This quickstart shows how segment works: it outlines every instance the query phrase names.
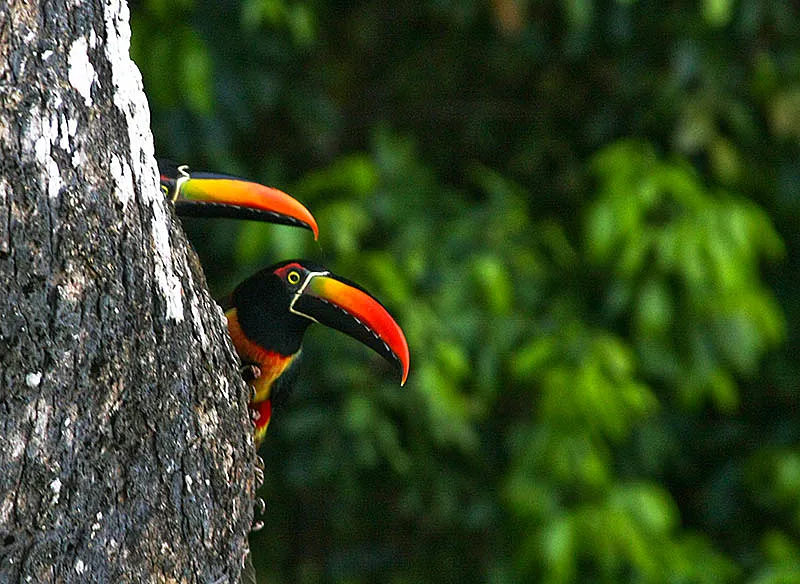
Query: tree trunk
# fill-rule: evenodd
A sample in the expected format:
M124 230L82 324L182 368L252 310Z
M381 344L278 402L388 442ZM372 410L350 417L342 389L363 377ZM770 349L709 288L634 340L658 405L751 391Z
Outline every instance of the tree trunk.
M209 297L195 257L158 186L148 110L138 71L128 56L130 32L127 6L120 0L56 0L0 2L0 582L238 582L252 514L255 457L247 408L248 391L237 373L237 364L220 310Z

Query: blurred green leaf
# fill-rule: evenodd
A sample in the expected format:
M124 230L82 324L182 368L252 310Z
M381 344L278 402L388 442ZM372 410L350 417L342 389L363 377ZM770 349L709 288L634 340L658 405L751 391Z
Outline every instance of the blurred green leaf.
M733 14L734 4L733 0L704 0L703 6L703 10L706 21L712 26L719 27L727 25L732 18Z
M205 44L195 35L188 32L183 38L181 59L181 86L185 94L185 99L190 109L198 113L208 114L213 110L214 98L212 92L212 67L211 60Z
M340 192L346 194L348 198L362 198L374 191L378 184L378 175L374 163L369 157L359 154L354 154L339 159L327 168L310 173L301 180L294 190L298 194L310 200L317 199L327 194Z
M512 370L517 377L525 380L533 378L539 374L543 365L552 357L557 348L554 340L549 337L544 337L530 342L522 347L516 352L512 361Z
M335 4L314 0L248 0L224 6L203 0L134 2L132 54L143 73L158 154L211 171L232 172L282 186L309 207L321 225L319 246L303 230L251 222L185 221L213 289L223 292L264 264L303 256L363 285L385 304L406 332L412 353L409 383L398 389L395 368L350 339L315 325L306 336L295 394L275 414L265 447L268 524L254 540L259 575L273 582L633 582L651 584L795 581L800 519L796 473L800 401L798 229L800 206L798 9L794 3L712 0L670 8L649 0L528 2L520 0Z
M488 255L484 255L476 259L473 264L474 273L477 285L481 290L490 312L496 315L505 315L509 313L513 303L511 279L506 269L498 259Z

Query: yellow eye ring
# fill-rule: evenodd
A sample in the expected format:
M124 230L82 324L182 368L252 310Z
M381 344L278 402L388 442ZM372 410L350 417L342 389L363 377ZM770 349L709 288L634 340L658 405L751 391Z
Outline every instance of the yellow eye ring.
M167 196L169 195L169 191L168 187L164 185L160 185L160 188L164 195Z
M300 274L296 271L290 271L287 276L287 280L291 285L295 285L299 283L301 278L300 279Z

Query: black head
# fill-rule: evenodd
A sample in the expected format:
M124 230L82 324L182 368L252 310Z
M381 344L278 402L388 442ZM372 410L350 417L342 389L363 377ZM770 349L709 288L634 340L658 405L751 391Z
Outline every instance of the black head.
M266 268L239 285L233 293L230 304L237 309L239 325L246 336L261 347L287 356L296 353L300 348L305 331L313 321L340 331L367 345L387 360L400 366L402 373L401 383L405 383L409 366L409 352L404 333L385 308L365 290L352 282L334 275L321 266L302 260L289 260Z
M289 310L292 300L307 276L310 266L291 260L272 265L258 272L240 284L232 293L231 304L236 308L239 324L247 337L265 349L287 356L295 353L300 349L305 331L313 321L305 317L294 314ZM314 269L325 270L315 266Z

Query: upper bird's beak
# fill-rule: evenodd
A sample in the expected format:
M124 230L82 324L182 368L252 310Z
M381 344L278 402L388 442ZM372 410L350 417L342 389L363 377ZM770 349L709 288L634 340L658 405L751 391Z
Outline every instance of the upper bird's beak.
M403 331L383 306L370 294L355 284L346 280L335 276L326 271L308 273L304 282L291 300L290 312L305 317L340 331L360 341L389 361L400 365L402 372L401 385L405 384L409 370L409 348Z
M239 219L251 219L302 227L313 231L315 241L318 237L317 222L307 208L291 196L277 189L231 176L201 172L189 172L186 166L173 167L168 171L166 164L160 164L160 177L162 189L174 203L177 214L185 216L224 217Z

